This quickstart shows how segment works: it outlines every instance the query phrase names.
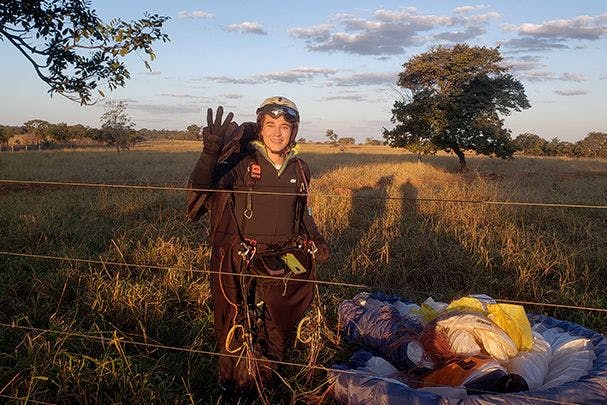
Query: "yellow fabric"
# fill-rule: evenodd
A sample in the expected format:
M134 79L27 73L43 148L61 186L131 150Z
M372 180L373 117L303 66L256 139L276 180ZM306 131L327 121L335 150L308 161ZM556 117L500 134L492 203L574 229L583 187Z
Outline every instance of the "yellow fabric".
M283 261L290 270L295 274L301 274L306 272L307 270L295 256L291 253L287 253L281 256L281 257Z
M439 314L438 311L437 311L429 305L425 303L422 303L419 310L418 310L425 324L432 322Z
M479 299L471 297L463 297L450 303L447 310L466 310L484 314L493 322L508 334L519 350L529 351L532 347L533 341L530 323L522 306L509 304L481 302Z

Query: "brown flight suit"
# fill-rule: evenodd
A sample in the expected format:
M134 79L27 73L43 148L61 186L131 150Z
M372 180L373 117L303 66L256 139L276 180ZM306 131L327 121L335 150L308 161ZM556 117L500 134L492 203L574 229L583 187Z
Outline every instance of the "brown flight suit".
M239 277L242 271L265 275L269 274L259 264L259 258L266 252L278 250L288 245L297 236L312 240L317 244L327 244L318 231L307 205L305 196L289 195L270 195L246 193L215 193L188 191L188 216L194 221L210 210L211 271L223 274L211 274L210 282L214 313L214 328L220 353L227 354L226 341L228 333L235 323L244 324L243 293L249 292L250 288L243 292L242 287L255 283L255 303L266 303L255 346L255 355L274 360L282 360L288 342L297 324L312 301L314 290L313 284L296 280L314 278L312 260L308 254L298 255L302 264L308 269L305 273L294 275L286 268L284 280ZM310 174L307 164L291 152L279 171L266 156L261 141L243 144L237 150L224 152L218 159L203 153L189 179L189 187L245 191L281 192L294 194L307 192L307 184ZM247 391L254 388L254 379L247 371L247 361L220 355L219 364L220 382L225 385L233 385L236 390ZM243 237L257 242L257 253L252 262L254 268L248 268L238 252ZM245 123L238 127L231 127L232 146L239 140L254 136L256 128L254 123ZM240 346L236 337L230 344L230 350Z

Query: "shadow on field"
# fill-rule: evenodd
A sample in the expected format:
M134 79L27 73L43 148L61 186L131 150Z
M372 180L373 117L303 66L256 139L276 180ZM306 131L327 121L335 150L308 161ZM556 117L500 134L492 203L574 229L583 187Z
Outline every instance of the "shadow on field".
M417 203L418 191L409 178L400 184L394 175L381 177L373 186L351 190L352 207L347 226L340 233L331 235L333 250L331 261L326 268L336 269L339 281L368 285L371 290L402 296L409 299L419 301L431 296L437 299L451 299L456 294L480 293L486 291L469 291L469 286L478 284L486 272L475 263L471 253L467 251L453 235L439 226L438 218L421 212ZM347 295L354 295L358 291L348 291ZM402 198L388 198L397 195Z
M394 181L394 176L387 176L379 179L373 187L363 187L359 189L352 190L351 199L352 206L348 220L349 226L343 228L340 233L332 235L330 241L333 246L331 260L331 264L327 267L340 269L339 272L354 282L361 282L360 275L365 273L367 268L377 260L377 254L378 236L376 227L388 195L388 191Z
M436 226L436 218L421 213L417 201L418 191L408 178L399 188L400 194L402 198L398 223L398 236L391 241L392 262L387 274L382 278L385 284L405 293L407 298L417 301L421 301L430 296L436 299L449 300L455 295L467 292L466 286L470 284L470 272L474 267L469 254L457 239L441 228Z

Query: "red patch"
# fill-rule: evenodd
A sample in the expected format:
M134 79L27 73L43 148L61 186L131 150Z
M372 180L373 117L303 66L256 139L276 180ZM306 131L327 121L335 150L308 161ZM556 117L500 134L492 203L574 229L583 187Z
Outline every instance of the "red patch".
M250 178L258 180L261 179L261 167L260 165L255 163L251 163L249 167Z

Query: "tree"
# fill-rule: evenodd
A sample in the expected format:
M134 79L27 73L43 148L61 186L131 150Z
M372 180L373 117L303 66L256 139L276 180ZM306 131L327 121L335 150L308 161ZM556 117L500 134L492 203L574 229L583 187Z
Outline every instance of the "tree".
M13 132L10 127L0 125L0 145L7 145L9 140L13 135Z
M51 124L44 120L36 119L26 121L23 125L27 132L28 133L35 136L37 144L39 144L47 141L47 137L49 137L49 132Z
M513 110L518 111L530 107L522 84L507 73L508 68L502 65L502 57L498 48L472 47L465 44L458 44L450 48L439 46L414 57L403 65L404 69L398 76L398 85L407 90L407 97L394 103L392 122L397 124L393 130L384 129L384 137L392 147L404 147L422 140L429 140L440 149L453 152L458 156L461 170L466 171L465 150L472 150L485 155L510 158L514 151L509 130L505 129L499 114L508 115Z
M192 139L199 140L200 138L200 132L202 128L199 126L195 124L190 124L186 129L187 133L191 140Z
M544 149L547 142L546 140L535 134L531 133L525 133L517 135L513 142L514 146L517 151L521 151L525 155L530 155L539 156L543 155Z
M365 140L364 144L367 145L378 146L383 144L384 143L380 140L375 139L370 137L367 137Z
M328 143L329 143L333 146L338 146L338 136L334 131L333 129L327 129L325 136L328 138Z
M339 145L345 145L343 146L350 145L354 145L356 142L355 138L351 137L342 137L344 138L339 138L337 141Z
M430 140L422 139L409 144L404 148L416 154L418 163L421 163L422 156L433 155L437 154L438 148Z
M123 87L130 75L122 60L130 52L144 51L152 62L155 58L155 54L151 46L156 40L169 41L168 35L161 31L163 24L170 17L146 14L141 20L126 22L116 18L106 24L97 17L95 10L91 8L90 0L35 1L9 0L0 3L0 40L7 40L30 62L39 78L49 85L49 94L58 93L82 104L91 103L92 93L102 82L111 90L119 86ZM144 64L149 70L149 63L145 59Z
M75 124L77 125L68 126L68 139L71 140L82 140L88 137L88 128L81 124Z
M48 130L48 135L50 139L57 142L62 143L66 142L70 140L70 134L68 125L65 123L61 123L57 124L50 124Z
M549 142L545 142L542 148L544 156L573 156L574 144L566 141L562 141L555 137Z
M109 145L116 147L118 154L121 149L127 149L134 141L136 133L133 128L135 126L126 110L127 108L127 102L111 100L106 102L105 111L101 118L102 123L101 132L102 140Z
M577 143L576 154L589 157L596 158L607 158L607 133L595 132L590 132L586 137Z

